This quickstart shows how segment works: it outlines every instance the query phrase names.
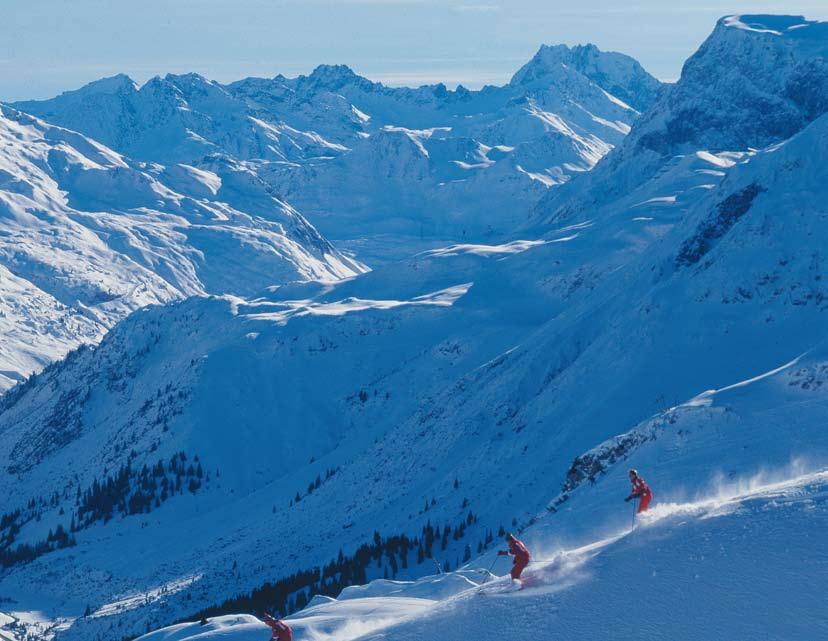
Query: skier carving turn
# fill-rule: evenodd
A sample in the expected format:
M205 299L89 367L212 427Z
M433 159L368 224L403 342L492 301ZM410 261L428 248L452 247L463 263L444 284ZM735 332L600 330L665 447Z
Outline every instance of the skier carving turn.
M292 631L289 625L280 619L277 619L271 616L266 612L262 612L260 618L271 628L272 632L271 641L292 641Z
M516 538L511 532L505 537L509 547L509 551L498 550L498 556L513 556L513 565L510 574L513 581L519 581L523 569L527 566L531 559L531 555L524 543Z
M629 469L629 478L632 486L630 495L624 499L628 502L636 498L640 498L637 513L641 513L647 510L653 497L653 494L646 482L640 477L636 469Z

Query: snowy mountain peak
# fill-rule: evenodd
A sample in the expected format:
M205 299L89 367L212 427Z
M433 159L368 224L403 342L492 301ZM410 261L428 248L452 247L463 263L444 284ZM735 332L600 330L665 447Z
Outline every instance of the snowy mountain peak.
M212 110L230 113L240 110L242 106L234 104L234 99L223 85L196 73L188 73L180 75L167 74L162 81L163 85L170 87L170 91L183 98L187 102L186 109L201 111L208 107L203 103L212 103Z
M510 85L535 87L540 84L554 84L563 66L571 68L587 78L609 93L617 97L638 110L643 110L653 102L662 84L644 70L636 60L623 54L603 51L593 44L570 46L564 45L543 45L531 60L514 75Z
M744 15L723 17L710 36L685 64L679 81L641 121L630 142L635 139L641 147L662 154L683 153L687 148L716 150L758 148L789 138L828 109L828 23L810 22L798 16L766 16Z
M789 47L793 54L800 57L813 56L825 57L828 52L828 22L809 20L799 15L731 15L719 19L712 38L748 38L766 42L771 46Z
M357 82L366 81L366 79L358 75L349 67L343 64L322 64L317 66L307 78L309 81L329 89L334 89L350 83Z
M218 87L219 85L214 81L210 80L199 74L194 72L183 74L167 74L163 77L165 81L180 87L198 87L203 86Z
M282 201L253 173L238 162L214 160L210 167L135 163L94 140L0 105L0 333L5 337L0 352L0 392L81 343L96 342L108 328L135 309L151 304L164 304L189 295L238 293L245 286L249 294L273 285L310 280L335 280L357 274L363 269L339 252L294 209ZM174 87L163 79L155 83L164 90Z
M137 91L139 87L137 83L131 79L128 75L121 73L110 77L106 77L89 83L85 85L76 92L65 92L64 95L75 93L86 95L103 94L112 94Z
M731 15L723 17L719 21L717 27L760 33L764 33L781 36L790 31L819 23L807 20L803 16L781 15Z

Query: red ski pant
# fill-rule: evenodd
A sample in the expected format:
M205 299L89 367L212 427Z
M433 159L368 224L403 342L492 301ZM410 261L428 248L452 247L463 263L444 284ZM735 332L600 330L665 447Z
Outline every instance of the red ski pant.
M652 499L652 493L648 493L646 494L642 494L639 498L639 503L637 513L641 513L647 510Z
M527 566L529 561L524 559L519 559L515 558L510 574L512 579L517 579L520 577L523 570Z

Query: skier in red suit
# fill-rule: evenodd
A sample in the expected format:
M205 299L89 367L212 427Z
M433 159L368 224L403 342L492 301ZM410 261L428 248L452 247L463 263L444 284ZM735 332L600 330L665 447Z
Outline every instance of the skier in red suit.
M262 620L271 628L272 632L271 641L292 641L292 631L289 625L282 620L276 619L265 612L263 612L261 616Z
M498 555L503 556L514 556L513 565L510 574L512 579L519 579L523 570L531 560L531 556L525 544L516 538L510 533L505 537L509 547L509 551L498 551Z
M624 499L627 502L636 498L641 499L636 513L641 513L647 510L653 497L653 494L646 482L638 474L637 470L631 469L629 472L629 477L632 487L630 495Z

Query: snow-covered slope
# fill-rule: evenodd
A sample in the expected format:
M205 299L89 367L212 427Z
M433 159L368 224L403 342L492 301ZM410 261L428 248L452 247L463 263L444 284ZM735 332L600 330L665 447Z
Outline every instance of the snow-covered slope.
M107 328L140 306L166 303L186 296L219 293L251 294L267 286L299 280L332 280L357 274L365 268L338 253L298 212L272 196L254 173L231 161L217 162L213 172L188 166L135 163L92 140L0 105L0 267L2 271L0 317L5 340L0 348L0 391L80 344L97 341Z
M319 600L288 619L297 639L383 639L397 641L432 638L454 641L490 636L516 639L595 638L640 639L643 630L652 639L759 638L790 641L822 638L828 631L823 595L819 589L828 566L828 548L821 535L828 522L828 439L821 425L828 400L825 349L818 349L763 376L704 393L583 454L576 464L588 466L593 482L572 472L566 492L521 533L536 558L523 575L523 588L516 592L507 577L492 577L487 568L503 573L509 564L489 551L459 571L405 582L378 580L359 588L347 588L334 600ZM254 617L212 617L205 627L193 622L153 633L141 640L202 638L247 641L268 639L269 630ZM631 465L646 471L657 500L649 512L632 521L629 505L620 501L628 490L626 471Z
M53 124L46 124L5 106L0 116L3 162L0 191L7 212L1 263L20 281L4 280L3 312L9 340L0 349L0 392L83 342L96 342L113 323L144 304L167 303L183 296L228 293L251 296L266 286L297 280L332 280L362 272L362 264L337 252L293 207L310 216L326 235L344 240L341 245L372 265L441 244L499 238L524 224L531 207L547 189L589 169L624 136L638 113L608 91L631 97L637 105L652 101L660 85L629 57L588 48L544 47L508 86L473 92L436 86L393 90L355 75L348 67L322 65L308 77L245 80L225 86L193 74L153 79L140 88L124 75L103 79L49 101L18 103L20 108Z
M435 561L453 568L488 548L500 527L521 529L540 561L562 547L575 562L537 567L542 585L526 605L540 614L532 627L507 614L517 596L504 596L492 634L516 624L518 638L538 638L539 630L595 638L593 594L615 607L605 620L618 622L630 581L642 587L659 615L676 610L674 637L704 638L688 605L709 603L688 579L683 593L662 594L666 580L686 572L729 585L729 572L742 572L765 608L772 590L746 560L765 553L780 572L784 559L775 547L787 539L795 557L779 581L803 601L786 604L805 617L808 601L794 572L815 581L820 564L801 557L824 522L824 476L801 477L825 469L828 446L822 426L828 400L825 319L828 307L823 249L828 233L825 178L828 114L811 118L793 136L761 149L679 147L665 154L622 147L593 170L613 182L591 197L592 173L561 187L559 209L538 220L533 233L498 245L467 242L431 250L340 283L284 286L250 300L240 296L194 300L138 312L116 326L96 349L84 349L5 396L0 414L0 490L12 499L14 544L46 542L31 561L14 563L0 575L0 595L14 594L10 615L39 610L61 639L108 639L140 634L210 609L241 614L263 599L278 607L302 606L315 591L336 592L343 575L352 584L383 578L412 579L431 572ZM482 634L488 619L480 602L502 597L433 591L377 583L353 592L353 609L319 598L294 620L307 638L336 634L337 626L357 625L339 637L356 639L377 595L395 597L377 604L392 621L373 626L388 639L422 638L429 626L450 639ZM633 537L614 538L629 522L624 471L630 465L641 467L661 504ZM710 506L696 497L711 492L718 470L732 479L751 477L766 467L794 486L725 492ZM689 554L707 541L738 541L726 556L709 547L722 572ZM74 544L48 531L74 521ZM717 609L712 620L725 638L733 622ZM233 634L233 620L216 620L207 631ZM243 616L250 639L267 631ZM785 473L793 458L805 458L803 471ZM792 49L789 55L805 61L811 51ZM658 169L641 174L642 157ZM193 626L171 631L185 639ZM454 586L473 579L453 574ZM708 588L721 601L726 591Z
M311 75L295 78L247 79L224 86L193 74L156 78L139 88L126 76L104 79L47 101L17 103L17 107L47 120L80 131L129 156L167 164L177 162L208 168L216 154L241 160L330 237L348 240L372 262L409 253L412 245L500 237L524 222L530 207L549 189L590 168L625 136L639 111L653 102L661 85L633 60L621 54L602 52L593 46L544 48L504 87L451 91L442 85L392 89L356 75L346 66L321 65Z
M490 635L522 639L595 639L610 634L616 639L637 639L644 633L655 639L763 638L785 640L822 638L828 630L823 596L818 588L828 566L828 548L820 536L828 521L828 442L820 421L826 409L826 350L821 347L759 377L704 393L583 454L572 468L567 489L522 534L537 559L525 573L524 590L509 593L502 580L439 601L428 611L382 627L382 639L407 640L431 634L447 641ZM628 490L627 468L644 470L657 499L653 508L632 524L630 506L620 501ZM313 625L312 608L294 617L298 629ZM476 560L473 567L489 567L494 558L490 553ZM350 622L360 619L357 613L344 618ZM348 601L336 604L347 613Z
M369 115L370 137L351 143L352 151L330 163L315 163L298 174L285 177L282 167L271 179L327 233L336 238L351 238L371 232L404 233L440 239L473 240L502 237L524 223L529 207L547 190L590 168L625 136L638 112L606 91L617 84L632 92L642 83L651 91L640 100L649 101L659 84L641 69L640 75L626 74L626 69L594 79L576 66L566 64L578 51L556 48L569 54L555 59L544 55L545 47L508 85L471 92L460 89L451 93L440 87L401 93L375 85L339 79L334 85L363 113ZM622 60L632 67L636 65L630 58L589 48L596 60ZM527 68L537 70L531 79Z
M666 167L698 152L744 152L788 139L828 109L828 89L826 69L826 23L810 22L799 16L732 16L720 19L711 35L685 64L679 81L665 90L637 124L631 135L594 171L575 185L548 193L536 209L537 219L564 220L585 211L616 210L632 192L660 179ZM691 198L694 194L684 189L680 192L662 192L656 196Z
M572 548L562 548L555 539L536 537L534 542L556 546L550 558L531 564L524 574L525 588L515 593L504 578L490 577L481 558L465 571L438 577L471 577L450 594L434 591L437 577L428 577L409 583L378 581L368 584L373 596L362 599L344 598L312 606L287 619L297 639L375 640L404 641L431 638L456 641L495 635L518 640L611 638L622 640L639 639L643 629L651 639L684 639L706 641L712 636L758 638L789 641L821 638L828 632L820 589L828 561L820 544L820 530L828 525L826 472L799 475L777 483L753 484L748 490L718 492L709 499L671 504L648 518L633 532L619 530L606 538ZM184 623L140 637L141 641L178 640L267 641L271 630L250 614L211 617L206 624ZM397 596L414 589L420 594L414 599Z
M713 150L762 147L792 135L828 109L828 73L826 59L828 51L828 29L825 23L809 21L800 16L744 16L723 17L705 43L686 63L682 72L682 81L665 94L639 129L635 140L643 148L674 153L684 145L703 146Z
M536 86L543 86L553 82L556 71L562 67L571 68L594 82L605 91L641 112L645 111L657 98L661 86L641 66L637 61L625 55L611 52L603 52L593 45L577 46L571 48L563 45L542 46L533 59L518 71L511 81L511 85Z

